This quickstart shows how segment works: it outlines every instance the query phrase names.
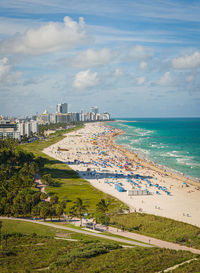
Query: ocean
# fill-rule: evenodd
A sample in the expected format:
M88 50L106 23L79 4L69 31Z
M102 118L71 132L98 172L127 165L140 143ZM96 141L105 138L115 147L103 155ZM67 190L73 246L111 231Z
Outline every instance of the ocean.
M200 182L200 118L128 118L124 119L120 119L114 122L110 122L109 125L124 130L125 134L116 137L115 142L138 154L139 157L144 158L173 171L181 173Z

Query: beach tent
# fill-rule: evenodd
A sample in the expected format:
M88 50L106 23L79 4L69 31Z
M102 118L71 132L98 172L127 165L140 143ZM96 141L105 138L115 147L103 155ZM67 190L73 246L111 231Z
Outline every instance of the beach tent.
M126 192L126 190L118 184L115 184L115 189L119 192Z

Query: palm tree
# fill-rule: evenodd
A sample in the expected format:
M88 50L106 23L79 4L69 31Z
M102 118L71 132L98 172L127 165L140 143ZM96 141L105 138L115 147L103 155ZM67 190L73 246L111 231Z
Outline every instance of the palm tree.
M84 214L87 210L86 206L83 204L83 200L81 198L77 198L75 202L74 201L74 206L71 208L70 213L70 214L79 218L80 218L81 223L80 226L82 226L82 219L84 215Z
M99 203L97 203L96 208L97 213L97 217L96 218L103 224L108 225L109 221L110 220L108 215L107 213L109 210L110 202L105 200L106 199L101 199Z
M101 199L99 203L96 205L97 211L105 214L109 209L110 203L111 202L104 200L106 199Z

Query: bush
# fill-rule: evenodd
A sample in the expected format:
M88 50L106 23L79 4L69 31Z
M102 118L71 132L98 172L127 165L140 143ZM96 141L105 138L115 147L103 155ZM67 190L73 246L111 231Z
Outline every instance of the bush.
M98 255L107 253L111 250L112 250L120 248L122 247L117 244L113 243L101 244L103 243L97 243L91 242L82 247L74 249L71 252L60 257L58 259L55 263L51 264L50 269L53 269L58 266L65 266L73 262L74 260L84 258L89 258L98 256Z

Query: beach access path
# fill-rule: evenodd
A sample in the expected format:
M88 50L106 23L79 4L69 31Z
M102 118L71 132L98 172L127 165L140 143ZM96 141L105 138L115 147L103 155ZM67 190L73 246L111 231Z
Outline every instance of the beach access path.
M109 227L109 233L127 238L128 239L124 239L97 233L86 231L81 229L77 229L69 227L53 224L42 221L27 219L10 217L0 217L0 219L7 220L16 220L29 222L33 223L47 226L59 229L66 230L91 236L92 236L104 239L115 241L119 243L124 243L135 246L148 247L154 247L154 246L162 248L166 248L176 250L180 250L187 251L191 252L195 254L200 254L200 250L198 249L193 248L179 245L179 244L172 243L147 236L142 235L130 232L119 230L117 232L117 228ZM133 240L138 240L136 241L131 241Z

